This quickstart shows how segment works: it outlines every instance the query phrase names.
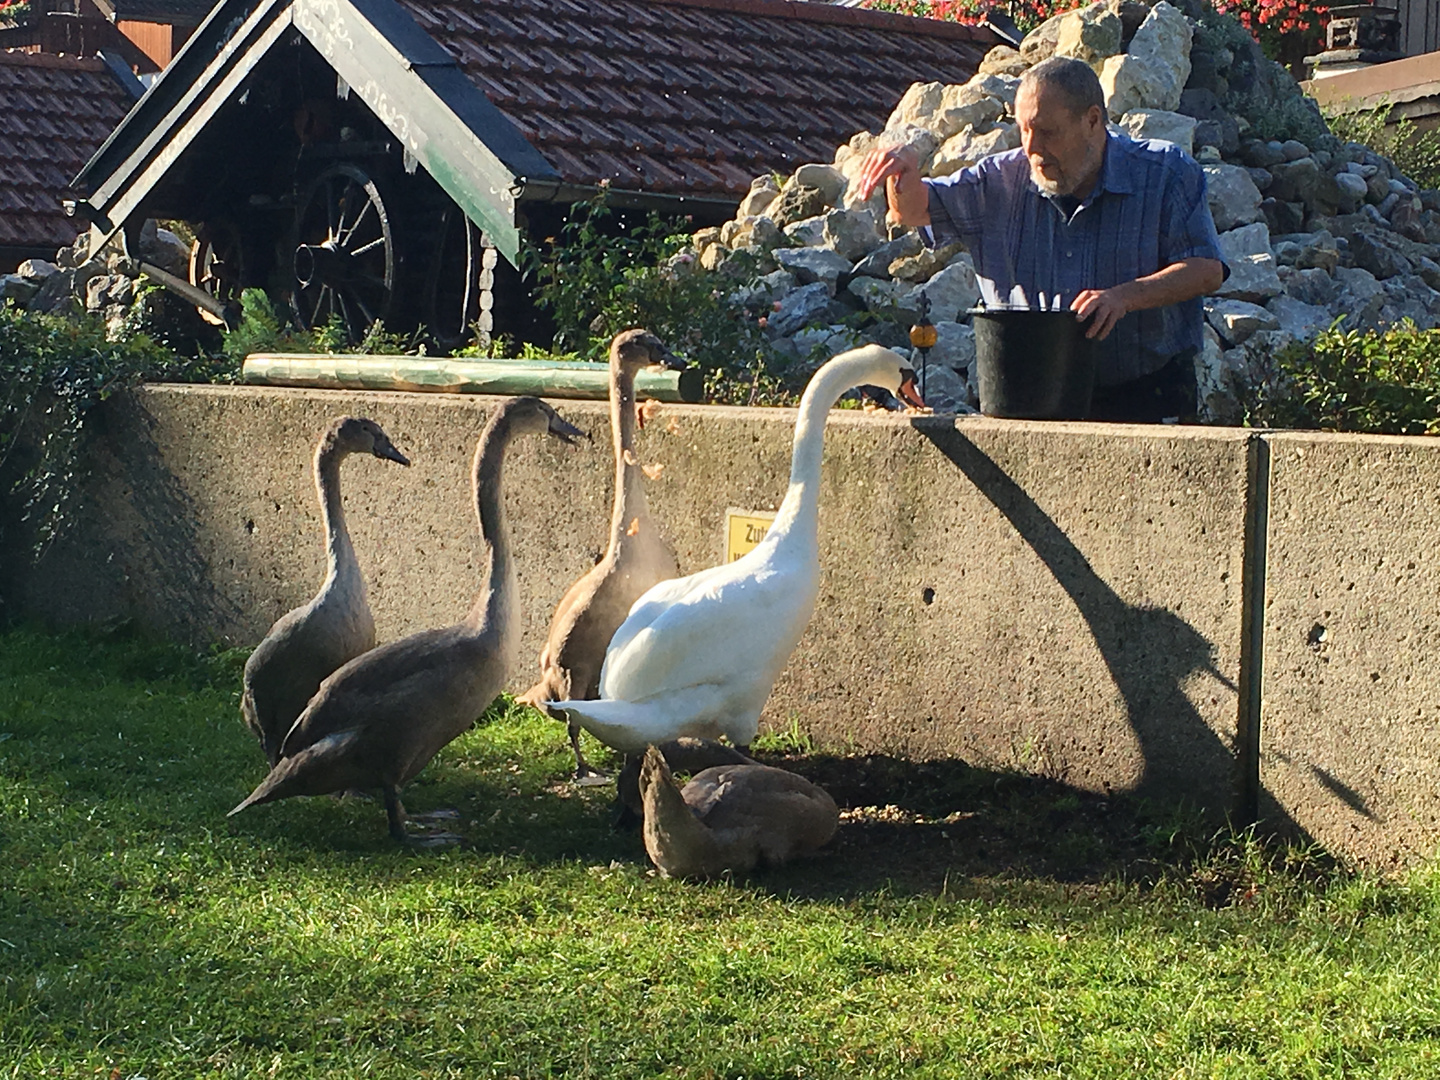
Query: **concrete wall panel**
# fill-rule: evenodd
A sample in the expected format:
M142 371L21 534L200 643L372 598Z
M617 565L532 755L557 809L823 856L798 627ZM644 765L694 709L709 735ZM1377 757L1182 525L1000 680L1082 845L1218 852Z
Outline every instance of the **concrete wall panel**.
M821 501L822 593L816 616L770 703L768 724L797 723L824 744L1047 773L1088 790L1137 790L1225 809L1233 798L1240 656L1247 432L899 417L835 412L828 427ZM310 596L322 576L322 544L308 464L314 439L332 416L351 411L376 418L415 464L408 470L374 459L347 461L341 481L381 640L460 618L478 587L481 554L468 484L470 458L491 401L453 396L201 387L151 388L108 405L93 450L96 477L70 541L51 552L27 586L30 608L62 621L126 615L190 640L254 643L276 616ZM789 411L667 405L640 436L641 458L665 469L649 486L652 507L689 573L718 561L726 507L773 511L785 492L794 413ZM560 411L594 435L594 444L576 449L532 440L518 445L505 473L526 626L514 690L528 686L553 604L598 554L607 531L612 467L605 405L562 401Z
M1261 779L1293 822L1330 850L1379 868L1393 868L1433 854L1440 839L1440 674L1434 662L1440 648L1440 439L1287 433L1271 435L1271 477L1264 656Z

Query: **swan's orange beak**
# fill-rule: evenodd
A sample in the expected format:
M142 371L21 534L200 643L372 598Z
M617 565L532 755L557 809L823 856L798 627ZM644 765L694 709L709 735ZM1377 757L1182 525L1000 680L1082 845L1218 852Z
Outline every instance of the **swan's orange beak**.
M916 376L914 370L906 369L902 373L902 382L896 394L907 404L917 408L926 408L925 404L922 399L916 386Z

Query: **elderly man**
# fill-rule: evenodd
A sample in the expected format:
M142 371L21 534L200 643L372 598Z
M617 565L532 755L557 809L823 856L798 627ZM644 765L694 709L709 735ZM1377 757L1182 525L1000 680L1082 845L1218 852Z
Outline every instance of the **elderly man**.
M1079 60L1055 57L1026 70L1018 88L1015 109L1022 145L944 178L922 181L914 152L904 147L872 151L862 168L860 194L866 198L884 182L891 221L928 228L932 244L962 240L971 252L986 304L1006 303L1018 288L1033 306L1040 294L1056 297L1088 323L1087 336L1097 339L1097 389L1091 415L1096 419L1136 422L1193 419L1196 411L1195 353L1202 345L1203 314L1200 298L1218 288L1227 275L1207 201L1204 174L1195 161L1170 142L1140 142L1108 129L1103 92L1093 69Z

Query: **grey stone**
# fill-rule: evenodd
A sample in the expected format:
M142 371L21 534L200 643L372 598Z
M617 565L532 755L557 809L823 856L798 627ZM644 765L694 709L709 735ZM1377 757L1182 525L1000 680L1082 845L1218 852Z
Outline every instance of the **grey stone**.
M838 278L850 272L853 261L828 248L784 248L774 251L774 258L781 268L792 274L801 285L809 286L819 282L825 286L830 296L834 295Z
M22 276L17 273L8 273L0 276L0 301L13 300L19 307L25 307L40 289L40 281Z
M883 314L892 312L900 306L901 299L909 296L913 287L905 283L864 276L858 276L851 279L846 290L854 296L865 309L873 313Z
M1193 138L1197 123L1195 119L1180 113L1148 109L1137 109L1126 113L1118 122L1119 126L1137 140L1160 139L1175 143L1189 154L1193 149Z
M1248 172L1257 189L1263 193L1270 187L1273 182L1273 177L1269 170L1263 168L1247 167L1246 171Z
M916 83L912 84L904 93L885 123L885 130L898 129L910 125L926 128L930 126L931 120L940 109L945 84L938 82Z
M925 246L917 231L907 231L895 239L883 243L873 251L857 262L852 269L852 274L878 278L887 279L891 277L890 266L893 261L919 254Z
M1260 304L1280 293L1282 289L1269 243L1269 231L1264 223L1253 223L1220 234L1219 241L1224 260L1232 273L1215 295L1221 298L1247 300Z
M1337 286L1334 278L1324 270L1316 268L1296 269L1287 267L1288 273L1281 272L1286 294L1308 305L1328 308L1335 301L1337 294Z
M134 283L132 279L123 275L103 274L90 278L86 285L86 309L92 311L96 311L113 304L128 304L133 297L134 291Z
M971 326L950 320L939 320L934 323L937 333L937 343L930 351L930 362L958 370L972 369L975 357L975 335Z
M780 269L756 279L752 282L730 293L727 300L732 306L758 310L769 308L774 302L780 300L794 290L798 283L794 275L785 269Z
M1219 335L1208 324L1204 329L1204 345L1195 358L1198 416L1203 424L1238 426L1243 418L1243 412L1236 391L1234 369L1226 360Z
M800 358L818 367L833 356L858 345L858 334L841 324L831 324L824 326L805 328L794 333L791 339Z
M784 243L786 238L774 221L767 216L748 217L736 231L729 244L734 249L749 247L757 247L767 252Z
M1440 289L1440 263L1427 257L1423 257L1417 262L1416 273L1433 289Z
M1374 232L1358 231L1349 238L1350 255L1356 267L1368 271L1380 280L1412 272L1413 268L1409 260Z
M847 185L847 180L843 172L831 165L819 163L808 163L800 166L795 172L793 178L795 183L821 192L828 205L835 206L839 204Z
M55 263L44 260L31 258L21 261L14 272L20 277L39 283L60 270Z
M1336 173L1335 180L1337 185L1350 203L1350 211L1353 212L1354 207L1365 198L1368 188L1364 179L1352 172Z
M767 330L776 337L789 336L806 326L815 323L827 323L835 309L830 287L822 281L803 285L791 292L780 301L780 308L768 317Z
M1273 198L1264 198L1260 207L1263 218L1271 231L1278 234L1289 233L1299 230L1305 223L1304 204L1300 202L1288 202Z
M1247 170L1239 166L1222 164L1202 166L1206 178L1209 207L1218 232L1224 232L1238 226L1262 221L1261 194Z
M84 267L69 269L62 269L43 280L29 304L30 310L48 313L54 311L59 305L73 297L77 284L77 277L84 272ZM83 280L88 281L91 275L87 274Z
M1344 329L1374 328L1386 298L1385 292L1379 281L1367 269L1336 267L1334 277L1337 287L1336 297L1330 306L1331 313L1336 316L1345 316Z
M1282 142L1281 150L1286 161L1296 161L1311 155L1310 148L1298 140L1290 139Z
M821 215L796 221L783 227L782 232L793 244L803 247L813 247L822 245L824 241L824 229L825 217Z
M1194 139L1195 146L1214 145L1226 155L1233 155L1238 152L1240 145L1240 131L1238 122L1224 107L1219 98L1212 90L1204 88L1187 88L1182 93L1176 111L1195 118L1198 124Z
M970 414L976 411L970 388L965 377L949 367L935 363L932 359L920 357L918 350L911 357L911 364L917 372L917 383L921 385L923 400L938 415Z
M913 255L896 259L889 265L889 275L895 279L913 284L917 284L927 281L952 261L962 249L957 243L940 248L925 248Z
M1159 0L1136 33L1126 54L1105 59L1100 78L1111 117L1117 119L1134 108L1155 108L1170 111L1176 110L1190 70L1189 57L1192 31L1188 21L1180 11L1165 0Z
M1331 325L1333 318L1327 307L1309 304L1291 296L1282 295L1273 298L1266 304L1266 308L1279 324L1274 328L1282 330L1297 340L1307 342Z
M1011 149L1019 145L1018 129L1015 124L1001 124L980 135L969 128L951 137L936 151L929 171L930 175L938 177L948 175L996 153Z
M824 192L817 188L792 183L786 185L776 200L768 206L767 214L781 230L797 221L824 214L829 207Z
M998 74L978 74L965 85L986 95L1002 102L1006 108L1013 111L1019 78Z
M915 287L909 295L910 305L918 308L920 295L929 298L929 317L934 321L958 321L968 309L973 308L980 300L980 291L975 276L973 264L969 257L965 256L956 260L937 273L927 283Z
M1068 12L1061 12L1047 19L1025 36L1021 43L1019 50L1021 56L1033 65L1051 57L1054 53L1059 39L1061 27ZM1103 6L1098 4L1091 6L1098 7Z
M1077 58L1093 66L1121 52L1123 28L1119 17L1102 4L1067 12L1061 20L1053 55Z
M884 241L876 217L868 210L854 210L836 209L824 216L824 243L847 261L847 272L852 264L878 248Z
M947 86L942 96L940 111L931 120L930 129L942 143L968 128L986 130L1005 115L1005 104L997 98L986 94L978 88L968 85Z
M774 177L768 173L752 180L750 191L742 199L736 214L737 218L766 214L768 209L780 193L780 188Z
M1277 141L1253 140L1242 147L1242 159L1247 166L1268 168L1286 161L1283 145Z
M1220 300L1207 303L1205 309L1207 321L1220 335L1226 344L1232 347L1242 343L1257 331L1279 329L1280 320L1264 307L1249 302L1234 300Z
M998 74L1016 76L1020 75L1030 66L1030 62L1023 57L1017 49L1006 45L994 46L986 55L976 71L980 74Z

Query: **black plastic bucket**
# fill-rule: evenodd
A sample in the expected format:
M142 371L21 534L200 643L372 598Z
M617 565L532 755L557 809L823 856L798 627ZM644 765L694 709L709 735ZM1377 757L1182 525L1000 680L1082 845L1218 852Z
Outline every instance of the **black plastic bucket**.
M1094 343L1085 337L1084 326L1072 312L988 308L971 310L976 346L977 377L981 412L989 416L1024 419L1084 419L1089 415L1094 383Z

